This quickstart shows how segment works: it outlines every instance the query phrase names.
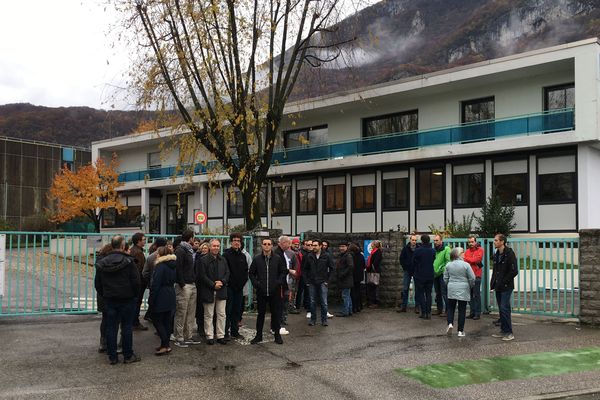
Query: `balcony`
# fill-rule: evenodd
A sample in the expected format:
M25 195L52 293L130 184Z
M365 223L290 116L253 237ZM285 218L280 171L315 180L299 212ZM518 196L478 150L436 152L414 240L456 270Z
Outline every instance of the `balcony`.
M426 130L377 136L363 139L300 147L274 152L272 159L272 165L280 165L364 155L402 151L437 145L470 143L493 140L504 137L515 136L527 136L537 134L546 134L574 129L574 109L571 108L502 119L499 119ZM159 168L125 172L119 175L119 182L165 179L184 175L184 171L179 170L174 166ZM204 174L213 168L216 162L210 162L205 166L201 164L197 164L194 169L194 174Z

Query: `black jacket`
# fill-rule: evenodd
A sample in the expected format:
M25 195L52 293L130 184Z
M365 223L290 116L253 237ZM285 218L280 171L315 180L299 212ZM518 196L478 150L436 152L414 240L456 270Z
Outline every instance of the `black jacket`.
M194 261L193 254L189 251L182 245L179 245L175 251L175 254L177 258L176 263L176 276L177 282L182 288L186 284L191 284L195 283L196 278L194 268Z
M416 248L413 248L408 244L403 247L400 256L400 263L404 271L410 274L414 273L413 259Z
M364 256L360 251L356 252L357 253L352 253L354 265L353 274L354 284L356 288L365 278L364 272L365 270L365 264L366 264Z
M176 256L172 254L156 258L156 263L151 281L152 282L150 292L150 302L152 306L152 311L157 313L171 311L175 311L176 307L176 296L174 286L176 279Z
M330 266L334 264L328 252L321 252L318 260L315 253L308 254L303 273L307 283L317 285L328 282L330 278L331 271Z
M95 287L99 295L105 300L126 302L138 297L141 289L140 275L134 262L132 257L126 253L119 251L113 251L101 259L96 264Z
M513 250L509 247L505 247L504 252L500 254L497 250L494 254L494 262L492 275L490 283L490 288L499 292L514 290L514 279L518 274L518 269L516 256Z
M366 267L370 267L367 272L370 272L381 273L382 251L379 247L371 256L371 260L370 258L371 265Z
M339 288L344 289L352 288L354 285L354 278L353 274L354 266L354 260L351 252L347 251L344 253L340 253L336 265L336 281Z
M436 253L430 242L429 244L424 244L419 247L414 251L413 260L414 274L413 276L415 280L424 281L433 281L434 275L434 271L433 264L435 257Z
M228 264L230 274L228 284L228 286L235 290L242 290L248 279L248 272L249 268L245 254L240 250L235 250L232 248L228 248L223 252L223 256L226 260Z
M198 279L200 283L199 287L201 300L204 303L214 303L214 294L216 291L216 298L220 300L227 300L227 285L229 280L230 274L226 259L219 254L216 257L209 253L200 259L200 267L199 269L200 275ZM222 281L223 285L220 289L215 290L215 281Z
M258 294L262 296L279 294L278 292L284 283L288 272L285 260L273 253L271 253L271 257L267 257L262 253L256 256L255 256L250 267L249 277Z

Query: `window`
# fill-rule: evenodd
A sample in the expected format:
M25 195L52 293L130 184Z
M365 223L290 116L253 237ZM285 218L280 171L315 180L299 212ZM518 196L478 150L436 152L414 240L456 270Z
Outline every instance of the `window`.
M388 134L414 131L418 130L418 110L414 110L405 112L363 119L363 137L369 137Z
M494 97L487 97L489 98L478 99L466 101L462 102L462 114L461 118L463 123L467 123L480 121L491 120L495 119L495 101Z
M473 207L479 207L484 203L485 197L484 177L483 173L475 173L471 174L454 175L454 206Z
M331 185L324 186L325 200L325 205L324 212L343 212L345 209L345 184L337 184Z
M576 199L576 175L573 171L568 173L543 174L538 176L539 188L539 203L559 203L574 202Z
M353 211L373 211L375 208L375 187L373 184L368 186L357 186L352 188L353 192Z
M147 223L149 227L149 232L155 234L160 234L160 211L161 207L160 203L160 199L151 199L150 203L149 216Z
M521 174L500 175L494 176L494 191L500 198L503 204L523 205L528 203L528 195L527 174L523 173Z
M148 168L151 169L156 168L160 168L161 166L160 152L153 152L148 154L147 160L148 164Z
M268 205L267 196L267 186L262 186L259 192L259 211L261 216L267 216Z
M406 209L409 205L409 178L399 178L395 179L388 179L383 181L383 210Z
M291 214L291 185L287 184L286 185L274 186L272 194L272 215L287 215Z
M575 104L575 92L574 83L544 88L544 108L546 111L550 110L554 110L568 108L574 108Z
M236 187L230 186L228 193L228 206L227 213L228 217L243 217L243 201L242 196L240 190Z
M313 145L326 144L328 140L328 129L327 125L306 128L287 131L283 131L284 137L284 147L289 149L290 148L300 147L308 145Z
M317 189L299 189L298 192L297 203L298 201L298 210L297 210L299 214L315 214L317 211L317 202L316 197Z
M122 227L140 227L141 223L141 206L128 206L127 210L123 210L119 215L115 208L106 209L103 214L103 220L102 218L104 228Z
M417 206L421 208L434 208L443 207L443 188L444 176L442 168L430 168L426 169L420 169L417 173L417 183L418 187Z

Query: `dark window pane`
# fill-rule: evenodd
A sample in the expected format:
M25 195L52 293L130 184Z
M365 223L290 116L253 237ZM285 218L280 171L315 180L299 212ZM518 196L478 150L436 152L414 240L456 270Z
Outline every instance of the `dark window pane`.
M262 187L259 192L259 205L260 215L262 216L266 216L267 214L268 205L267 198L267 187Z
M417 203L418 207L443 207L443 170L440 168L435 168L433 169L422 169L418 171L417 179L418 189Z
M554 110L558 109L571 108L575 107L575 93L574 84L566 84L568 85L554 86L556 87L545 88L545 110Z
M499 175L494 177L494 190L504 204L524 205L528 203L527 174L512 174L510 175Z
M402 209L408 207L409 178L398 178L394 179L384 180L383 207L385 209Z
M375 208L374 196L375 188L372 184L369 186L363 186L353 187L354 209L357 211L374 210Z
M283 186L279 186L273 187L272 206L272 212L274 215L283 214L291 214L291 185L285 185Z
M148 153L148 168L152 169L153 168L160 168L161 166L160 152L155 152L151 153Z
M539 199L540 203L547 202L570 202L575 201L576 191L576 173L557 173L555 174L547 174L539 175L539 189L540 187Z
M326 200L325 207L325 211L331 212L340 211L344 212L345 196L345 184L339 184L335 185L330 185L324 186L325 196Z
M480 206L483 204L485 195L484 178L483 173L473 173L475 174L455 175L454 178L454 203L458 206Z
M302 189L298 191L298 213L316 213L317 209L316 208L316 189Z
M414 131L418 130L418 111L416 110L396 114L374 117L365 119L363 123L363 137L369 137L388 134Z
M156 205L150 205L149 216L148 225L149 223L149 229L150 233L152 233L156 234L160 233L160 204Z
M468 101L462 102L462 122L465 123L495 119L495 101L493 97L491 98L479 99Z
M325 124L324 126L311 127L307 128L283 132L284 140L284 146L287 148L291 148L311 145L326 144L328 141L328 128Z
M228 217L243 217L243 201L241 193L238 188L230 187L228 194Z

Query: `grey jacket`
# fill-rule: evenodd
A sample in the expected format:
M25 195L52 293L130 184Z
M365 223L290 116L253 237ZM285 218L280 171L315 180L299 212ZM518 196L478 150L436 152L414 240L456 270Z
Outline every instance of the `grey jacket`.
M475 276L472 269L469 264L462 260L454 260L447 264L443 275L447 288L447 295L449 299L453 299L465 301L470 301L470 290L474 285L476 277Z

